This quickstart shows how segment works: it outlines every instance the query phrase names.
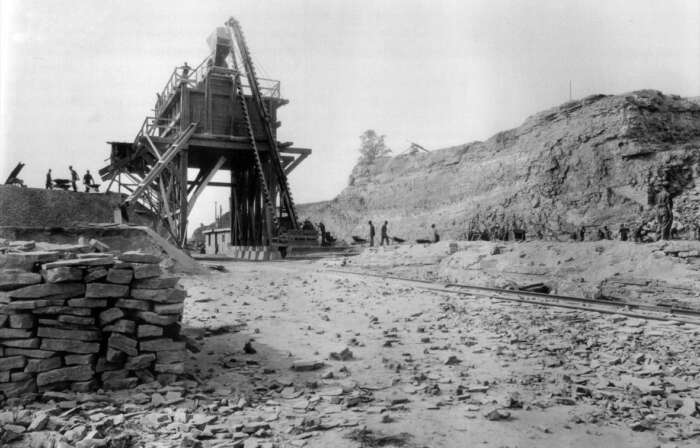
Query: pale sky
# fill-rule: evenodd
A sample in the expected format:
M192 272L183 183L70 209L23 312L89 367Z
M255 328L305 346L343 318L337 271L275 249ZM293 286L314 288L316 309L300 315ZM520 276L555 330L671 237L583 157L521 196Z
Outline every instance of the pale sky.
M0 7L0 182L19 160L27 164L21 176L30 186L41 187L47 168L54 168L54 177L68 177L68 165L93 172L105 165L109 140L132 141L175 65L198 63L208 55L207 36L233 14L240 20L260 76L281 80L283 96L291 102L280 110L280 139L313 149L313 154L290 177L294 198L298 203L330 199L341 191L358 156L359 135L369 127L387 136L387 143L398 154L415 141L430 150L487 138L499 131L518 126L531 114L568 100L571 80L574 99L596 93L615 94L646 88L687 96L700 96L700 1L601 0L597 1L553 0L531 1L484 0L434 1L401 0L309 1L291 0L269 1L108 1L70 0L61 1L1 0ZM212 221L214 201L228 203L228 190L211 188L202 195L190 218L190 233L199 223Z

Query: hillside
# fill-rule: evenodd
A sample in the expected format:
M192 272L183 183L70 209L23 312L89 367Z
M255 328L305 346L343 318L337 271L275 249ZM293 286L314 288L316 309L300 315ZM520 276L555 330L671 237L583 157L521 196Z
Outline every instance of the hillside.
M475 142L425 153L407 154L377 160L371 165L359 164L354 169L348 186L332 201L299 205L299 216L324 222L329 230L344 238L366 234L366 220L389 221L390 234L410 239L428 237L430 223L435 223L445 237L462 238L473 217L478 215L482 222L499 223L516 221L524 223L530 235L540 231L548 237L561 238L583 225L596 227L606 225L615 231L622 222L631 225L653 222L654 212L647 204L649 182L657 177L668 179L681 232L692 231L700 199L700 192L695 185L700 157L700 106L697 101L650 90L643 90L621 95L594 95L535 114L517 128L499 133L484 142Z

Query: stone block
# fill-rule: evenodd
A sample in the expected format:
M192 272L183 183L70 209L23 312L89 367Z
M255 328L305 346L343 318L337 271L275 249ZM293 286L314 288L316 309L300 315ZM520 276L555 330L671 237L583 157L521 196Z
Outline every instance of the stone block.
M156 353L156 359L157 363L162 364L167 364L171 363L184 362L186 358L186 350L169 350L167 351L160 351Z
M94 373L91 367L81 365L79 366L73 366L61 368L39 373L36 378L36 382L38 386L43 386L60 382L75 381L82 381L91 380Z
M38 338L29 338L25 339L21 339L1 340L0 345L7 347L21 348L32 349L39 347L40 341Z
M58 322L65 324L75 325L92 326L95 324L95 318L91 317L87 317L67 315L59 315L57 318Z
M156 380L154 376L150 371L149 369L141 369L139 370L135 370L134 373L142 383L150 383Z
M46 282L51 283L74 282L81 282L83 279L84 273L82 269L74 267L58 267L51 269L43 270L42 275Z
M77 392L81 392L83 393L92 391L97 389L98 383L96 379L92 379L87 381L80 381L71 383L70 387L71 391ZM96 440L95 438L91 440Z
M6 370L19 369L24 368L27 362L26 358L23 356L10 356L6 357L0 358L0 370Z
M119 299L115 304L116 307L135 310L146 311L151 310L152 306L151 302L133 299Z
M8 314L0 313L0 327L3 327L8 320L9 320L9 316Z
M24 329L0 328L0 339L14 339L29 338L32 336L32 332L28 330Z
M36 384L33 378L29 378L21 381L13 382L0 383L0 391L8 398L12 398L27 394L36 392Z
M132 283L132 287L138 289L165 289L174 288L178 284L179 278L174 276L168 277L165 276L161 277L157 277L137 280Z
M129 373L129 371L125 369L115 370L107 371L103 372L100 376L102 381L104 382L117 379L123 379L127 377Z
M17 355L32 358L39 358L43 359L51 357L57 354L53 351L36 349L26 349L22 348L6 347L5 350L5 356L13 356Z
M185 368L184 363L161 364L155 363L154 370L159 373L163 373L182 374L185 372Z
M154 305L153 311L158 314L163 315L178 315L182 313L184 309L184 304L180 303L179 304L175 303L176 304L158 304Z
M100 267L96 268L92 268L88 270L83 280L86 283L90 283L101 280L106 279L108 273L107 269Z
M34 309L32 314L45 315L59 315L61 314L77 316L87 317L92 315L92 310L89 308L81 308L61 306L47 306Z
M7 291L32 285L37 284L41 282L41 275L35 273L19 271L0 271L0 291Z
M114 348L123 352L130 356L134 356L138 355L137 344L138 346L138 341L130 338L120 333L112 333L108 340L108 346Z
M25 372L34 373L42 372L59 368L62 364L61 357L50 357L52 358L40 359L32 359L28 360L26 365L24 369Z
M8 304L4 307L9 311L34 310L45 307L49 306L50 302L49 300L41 299L35 300L22 300L14 301Z
M33 378L33 374L28 372L10 372L10 381L12 382L16 382L25 380L31 378Z
M147 340L141 341L139 345L141 351L150 352L155 352L175 350L185 350L185 342L179 341L175 341L171 339L167 338L158 338L160 339Z
M160 303L167 303L170 296L172 292L172 289L136 289L132 288L130 292L130 296L135 299L141 300L145 300Z
M24 329L30 329L34 327L35 321L34 316L30 314L14 314L9 316L9 323L11 328Z
M119 269L111 268L108 272L107 278L107 282L111 283L120 284L130 284L133 278L133 271L129 269Z
M162 316L153 312L143 311L137 312L137 317L143 321L147 323L155 325L164 326L170 325L178 322L178 316L174 315Z
M97 251L102 253L106 252L110 250L110 247L102 242L96 239L93 238L88 241L89 246ZM111 254L103 254L106 256L111 256Z
M99 315L100 324L105 325L113 322L125 316L122 310L118 308L110 308L103 311Z
M154 277L159 277L162 273L159 264L154 264L132 263L131 265L133 270L135 279L142 279Z
M108 305L107 299L82 298L77 298L73 299L69 299L66 304L71 307L96 308L106 308Z
M139 380L140 379L133 377L118 379L114 379L107 381L103 381L102 387L106 390L117 390L130 389L134 387L138 384Z
M131 334L135 333L136 329L136 325L134 321L123 319L121 319L113 323L102 328L102 332L115 332L127 334Z
M41 340L41 350L49 350L83 354L98 353L100 348L99 342L86 342L78 340L62 339L45 339L47 338Z
M133 357L129 357L125 363L124 368L128 370L138 370L142 369L149 368L156 359L156 355L149 353Z
M163 259L160 256L148 254L136 251L128 251L123 253L118 257L121 261L129 263L134 263L157 264Z
M14 300L41 299L67 299L82 296L85 292L85 285L81 283L42 283L21 288L10 292L9 296Z
M105 357L100 357L97 361L95 369L97 373L112 370L117 370L123 367L122 363L114 363L107 361Z
M109 363L117 365L121 365L124 361L126 356L124 352L108 346L105 356L105 360Z
M16 269L26 271L32 271L37 264L49 263L58 260L60 256L59 252L45 251L34 251L30 252L10 253L4 254L0 254L0 269Z
M45 270L61 267L81 267L110 266L114 264L114 259L111 257L100 256L102 257L80 258L65 260L60 260L44 264L41 268Z
M101 333L96 330L87 330L65 329L46 327L39 327L37 333L38 336L42 338L61 339L65 339L79 341L99 341L101 338Z
M142 338L153 337L158 337L163 335L163 328L155 325L144 324L138 326L137 331L137 336L140 340Z
M66 365L80 365L93 364L97 355L91 354L81 354L83 355L75 354L72 354L64 356L64 361Z
M129 285L122 285L106 283L89 283L86 285L85 296L87 298L119 298L126 297L129 292Z
M9 371L0 371L0 383L5 383L10 382L11 377Z

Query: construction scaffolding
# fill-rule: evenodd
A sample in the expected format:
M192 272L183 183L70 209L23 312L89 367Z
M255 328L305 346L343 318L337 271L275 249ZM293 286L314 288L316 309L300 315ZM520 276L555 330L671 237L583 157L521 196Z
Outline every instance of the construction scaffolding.
M230 188L231 232L230 244L244 246L269 246L281 236L300 230L287 175L312 152L308 148L293 148L291 142L281 143L277 141L277 109L289 102L281 97L279 81L258 78L246 40L239 23L233 18L217 29L208 40L212 52L194 69L186 64L175 68L165 86L157 95L153 116L145 119L133 142L111 142L110 164L99 171L102 178L108 185L108 190L118 190L128 195L122 205L123 215L128 216L139 203L154 214L156 228L169 235L176 244L182 246L186 244L188 216L206 186ZM230 172L229 182L212 182L213 177L222 169ZM199 170L192 180L188 176L188 169Z

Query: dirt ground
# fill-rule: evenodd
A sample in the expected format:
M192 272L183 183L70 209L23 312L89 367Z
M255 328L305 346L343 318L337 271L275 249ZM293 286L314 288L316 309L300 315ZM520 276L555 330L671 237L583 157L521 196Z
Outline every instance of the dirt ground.
M230 423L264 422L269 429L245 440L245 446L357 447L362 446L456 447L471 446L519 447L606 446L626 447L699 446L700 426L695 407L699 399L700 346L697 341L700 328L577 311L561 310L427 292L402 282L327 272L324 262L288 261L272 263L227 262L225 272L183 278L190 297L184 320L189 332L198 335L203 349L190 360L189 369L213 391L247 399L247 405L227 418ZM222 430L203 445L226 446L227 435ZM295 371L294 364L317 370Z
M700 337L700 327L501 301L427 291L407 282L332 272L329 268L356 266L338 259L268 262L219 262L225 269L181 278L188 292L183 332L191 338L185 376L173 384L147 383L130 390L83 393L45 391L34 397L8 400L0 411L0 446L42 448L120 448L451 447L479 446L519 448L600 447L700 447Z

